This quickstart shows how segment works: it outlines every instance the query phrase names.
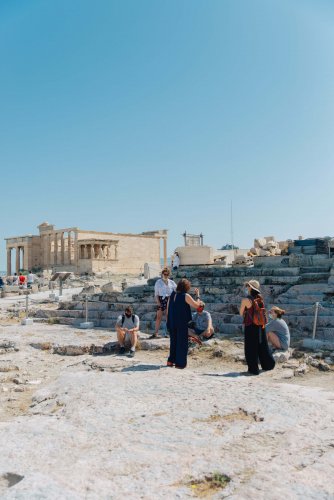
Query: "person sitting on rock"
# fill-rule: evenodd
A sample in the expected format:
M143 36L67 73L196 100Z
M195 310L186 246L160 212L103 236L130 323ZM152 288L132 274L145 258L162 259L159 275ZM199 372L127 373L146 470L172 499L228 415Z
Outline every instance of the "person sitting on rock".
M133 310L131 306L127 306L125 309L124 314L119 316L116 323L116 328L117 336L120 347L119 354L121 355L125 354L126 350L130 348L129 357L135 357L135 351L138 339L139 323L139 317L133 313Z
M268 341L270 345L274 347L274 349L284 350L288 350L290 343L290 334L288 324L282 319L282 315L286 312L284 310L274 305L269 312L270 320L266 326L266 332Z
M203 302L196 310L192 317L192 321L189 324L189 336L194 336L194 334L200 338L203 341L211 339L214 335L214 328L213 328L211 315L208 311L204 311L205 305Z

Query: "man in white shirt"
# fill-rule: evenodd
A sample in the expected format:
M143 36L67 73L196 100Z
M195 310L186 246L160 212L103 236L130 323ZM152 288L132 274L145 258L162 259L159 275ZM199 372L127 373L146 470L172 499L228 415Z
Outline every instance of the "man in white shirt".
M172 292L176 290L176 284L173 280L169 279L170 273L169 268L163 268L161 278L156 281L155 286L155 299L157 306L157 314L155 328L155 333L149 338L159 338L159 330L161 322L164 316L166 320L168 300Z
M33 285L35 280L35 276L30 269L27 279L27 284L29 288Z

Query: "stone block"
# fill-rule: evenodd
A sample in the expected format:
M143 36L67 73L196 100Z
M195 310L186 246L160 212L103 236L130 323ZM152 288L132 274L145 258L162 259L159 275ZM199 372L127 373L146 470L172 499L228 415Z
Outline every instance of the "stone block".
M79 327L82 329L87 329L94 328L94 322L91 322L87 321L89 322L84 322L80 323Z
M273 357L274 357L276 363L284 363L288 361L290 357L290 352L288 351L277 351L273 353Z
M21 321L21 325L27 325L25 326L33 325L33 319L31 318L25 318Z

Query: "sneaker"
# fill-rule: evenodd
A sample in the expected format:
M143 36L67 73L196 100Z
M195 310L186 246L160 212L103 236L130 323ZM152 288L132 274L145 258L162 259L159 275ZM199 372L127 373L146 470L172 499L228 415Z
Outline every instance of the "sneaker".
M126 351L124 346L122 346L121 348L120 346L119 353L117 354L121 355L124 355Z
M130 350L128 354L129 357L133 358L135 355L135 350Z

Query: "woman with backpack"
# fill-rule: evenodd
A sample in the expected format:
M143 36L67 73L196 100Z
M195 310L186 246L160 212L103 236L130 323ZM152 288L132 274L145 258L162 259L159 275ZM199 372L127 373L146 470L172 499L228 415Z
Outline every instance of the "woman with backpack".
M251 280L244 284L244 292L245 298L243 298L240 307L240 314L243 318L245 342L245 356L248 367L248 373L254 375L259 375L259 361L263 371L272 370L275 366L275 361L269 349L265 330L265 326L267 322L267 317L263 299L260 292L260 283L256 280Z

